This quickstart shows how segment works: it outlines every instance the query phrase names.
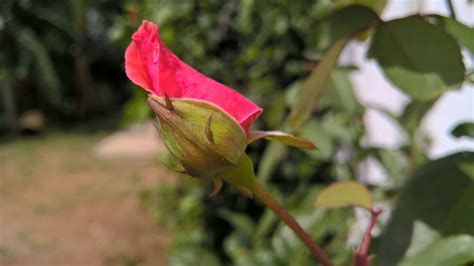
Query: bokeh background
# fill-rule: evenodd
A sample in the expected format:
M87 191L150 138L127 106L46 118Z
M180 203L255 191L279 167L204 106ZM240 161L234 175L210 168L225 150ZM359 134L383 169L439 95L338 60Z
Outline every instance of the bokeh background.
M319 26L321 19L335 10L354 3L368 5L387 20L416 13L437 13L449 16L448 0L391 0L387 1L309 0L291 1L217 0L197 1L145 0L141 1L79 0L61 1L1 0L0 8L0 265L313 265L307 252L290 232L259 204L226 186L217 197L207 197L213 186L165 170L160 161L166 153L151 123L151 112L145 103L146 94L125 77L123 55L133 33L144 19L158 23L162 38L169 48L187 63L209 76L241 92L264 108L265 112L254 126L260 129L281 129L296 92L330 44L330 32ZM327 90L301 134L315 141L320 149L314 152L304 152L264 142L253 143L248 150L256 166L258 176L339 263L347 263L363 232L369 215L362 210L314 211L314 197L322 187L336 180L359 180L368 184L377 203L385 209L376 233L380 235L387 223L402 185L416 168L424 163L459 151L474 150L474 142L470 139L453 137L450 132L459 123L474 120L474 97L471 84L466 82L460 89L446 93L433 105L427 106L417 102L392 85L374 61L366 57L369 41L353 41L345 48ZM470 26L474 24L474 7L470 1L452 0L458 20ZM464 48L464 60L468 72L473 70L472 55ZM391 248L376 237L373 252Z

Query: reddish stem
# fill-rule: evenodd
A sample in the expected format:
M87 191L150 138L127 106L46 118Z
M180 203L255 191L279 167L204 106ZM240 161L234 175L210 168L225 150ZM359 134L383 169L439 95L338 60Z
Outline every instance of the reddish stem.
M313 256L319 260L322 265L327 266L331 266L333 265L324 251L319 245L315 243L311 237L299 224L286 210L260 183L256 182L256 186L253 192L257 198L258 198L276 214L281 220L287 224L307 247L310 251Z
M355 255L355 266L368 266L370 262L370 258L367 255L370 244L370 243L372 236L372 231L378 217L382 211L382 209L372 209L371 211L370 209L371 218L368 226L363 238L360 248Z

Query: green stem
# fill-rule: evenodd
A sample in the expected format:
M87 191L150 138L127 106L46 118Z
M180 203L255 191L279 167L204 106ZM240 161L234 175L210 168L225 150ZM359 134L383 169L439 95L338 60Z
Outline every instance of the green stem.
M300 238L310 251L313 256L319 260L322 265L327 266L333 266L327 255L320 246L313 241L311 237L287 211L259 182L255 182L255 187L253 191L256 197L259 199L268 207L285 223L293 230L296 235Z

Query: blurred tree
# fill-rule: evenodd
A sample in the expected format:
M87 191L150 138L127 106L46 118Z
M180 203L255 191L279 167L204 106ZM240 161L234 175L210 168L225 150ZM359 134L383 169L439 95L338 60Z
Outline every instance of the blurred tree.
M40 109L53 121L64 125L111 115L116 117L124 102L131 95L123 73L122 53L126 43L112 42L107 38L115 17L124 14L121 5L115 1L26 1L4 1L0 18L1 23L0 34L0 68L2 72L2 84L10 84L12 99L4 103L4 108L20 113L30 109ZM3 86L4 94L8 91L7 86Z

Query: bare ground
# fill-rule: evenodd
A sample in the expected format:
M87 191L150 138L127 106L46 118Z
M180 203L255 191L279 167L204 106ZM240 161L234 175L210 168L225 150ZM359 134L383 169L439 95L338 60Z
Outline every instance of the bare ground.
M93 146L102 136L60 134L51 136L16 141L0 145L0 266L85 265L166 265L166 256L170 241L170 234L166 229L157 227L148 213L141 209L137 193L159 182L170 182L174 178L167 171L159 168L151 161L104 161L93 158L91 151Z

